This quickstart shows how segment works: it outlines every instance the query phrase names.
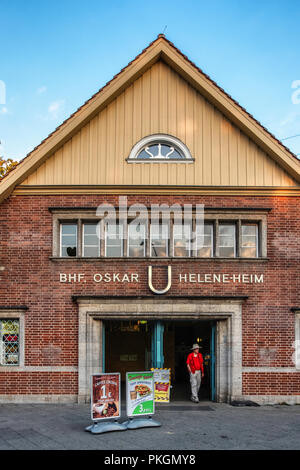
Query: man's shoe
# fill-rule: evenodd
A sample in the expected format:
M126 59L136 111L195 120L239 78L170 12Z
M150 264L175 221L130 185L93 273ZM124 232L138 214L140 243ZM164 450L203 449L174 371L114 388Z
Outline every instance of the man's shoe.
M190 399L191 399L191 401L195 402L193 403L198 403L199 402L198 398L196 398L192 396Z

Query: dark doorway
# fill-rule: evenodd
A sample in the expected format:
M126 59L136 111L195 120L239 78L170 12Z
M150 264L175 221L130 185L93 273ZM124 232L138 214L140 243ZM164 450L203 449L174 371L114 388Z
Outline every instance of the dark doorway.
M199 397L201 399L210 399L211 395L211 373L210 369L211 349L211 323L203 321L191 321L181 322L179 321L175 323L175 348L174 393L174 399L187 399L190 395L190 389L189 374L187 370L186 362L188 354L191 352L191 348L194 343L198 343L201 347L200 352L202 354L204 361L204 379L202 380Z
M120 372L122 381L126 380L126 372L150 370L151 366L151 347L152 323L148 321L142 321L135 320L131 321L105 321L105 372Z
M120 372L122 382L126 377L126 372L148 370L152 367L162 367L171 369L172 386L171 393L171 401L187 401L190 396L190 386L189 375L186 364L187 357L194 343L198 343L201 347L200 351L204 360L204 377L200 389L199 398L205 400L214 399L214 351L214 338L215 324L209 321L191 320L160 321L150 320L126 320L122 321L115 320L111 321L105 321L104 326L105 333L103 338L105 355L103 362L105 372ZM155 353L155 341L161 341L163 347L159 348L160 358ZM160 339L155 333L158 327L161 333Z

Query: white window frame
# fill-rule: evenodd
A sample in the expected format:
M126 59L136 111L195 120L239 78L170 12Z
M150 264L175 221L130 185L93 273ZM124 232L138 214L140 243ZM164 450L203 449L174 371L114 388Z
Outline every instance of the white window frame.
M114 256L116 257L108 256L107 255L107 237L108 233L107 226L111 223L107 222L106 221L104 228L105 226L105 258L119 258L124 257L124 238L123 233L124 229L123 225L117 222L114 222L115 225L120 227L121 231L121 252L120 256ZM120 236L120 231L119 234Z
M174 235L175 231L174 229L177 225L178 226L180 225L178 224L173 223L172 238L171 243L172 241L172 254L174 258L178 258L191 257L192 253L191 247L192 229L192 222L191 222L187 225L189 226L189 230L188 249L188 253L187 255L183 257L181 256L175 255L175 239ZM184 224L182 222L181 226L183 232L184 230Z
M85 239L84 227L87 225L96 225L100 222L96 221L98 222L89 221L91 222L83 222L82 225L82 257L87 258L93 258L93 257L85 255L85 248L92 247L96 247L96 245L85 245L84 241ZM97 258L100 257L101 250L100 243L101 245L101 241L98 237L98 246L97 244L98 251Z
M218 245L219 257L224 258L232 259L237 257L237 222L233 221L235 222L230 221L226 222L221 221L220 223L219 221L218 228L219 231L218 236ZM231 257L225 257L220 255L220 248L230 248L233 246L228 246L220 245L220 237L224 235L221 235L220 233L220 226L234 226L234 242L233 240L234 255Z
M256 247L255 258L258 258L259 256L259 230L258 223L249 221L242 221L241 224L241 230L242 232L242 227L245 226L250 225L255 226L255 231ZM243 256L242 255L242 249L247 247L244 247L243 244L243 236L241 232L241 243L239 249L240 253L240 257L243 258L247 259L247 257Z
M13 310L9 309L0 309L0 316L1 320L19 320L19 364L6 364L0 365L0 372L2 371L20 368L23 368L25 363L25 313L24 309L17 309Z
M190 152L188 148L182 141L175 137L170 135L164 134L153 134L155 135L150 135L142 139L134 145L127 159L127 163L161 163L163 162L168 163L168 162L175 163L193 163L194 161ZM139 159L138 157L141 151L146 147L152 145L159 144L159 143L168 145L171 147L173 147L184 157L180 159L176 158L159 158Z
M149 239L150 243L149 242L150 248L150 257L153 258L169 258L169 252L170 230L170 225L168 224L162 224L162 222L159 222L159 224L151 224L151 221L150 224L150 235ZM158 256L152 256L152 234L154 226L156 226L159 225L159 227L166 226L167 230L167 235L165 240L166 242L166 256L162 257Z
M141 226L143 226L144 234L144 239L143 237L144 242L143 249L143 256L137 257L140 259L146 258L147 254L147 224L146 222L144 223L140 223ZM128 223L127 228L127 257L130 258L135 258L129 255L130 245L130 223Z
M72 221L68 222L62 221L60 223L60 257L65 258L74 258L78 257L78 221L74 222ZM76 256L72 257L70 257L62 256L62 247L63 249L62 240L62 235L63 237L62 230L62 226L64 225L75 225L76 227Z
M210 226L211 228L211 256L207 257L203 257L199 255L198 254L198 245L198 239L197 226L196 229L196 243L195 258L205 259L209 259L214 257L214 222L212 221L206 221L205 223L204 221L204 226ZM208 246L207 245L204 245L200 248L204 248Z

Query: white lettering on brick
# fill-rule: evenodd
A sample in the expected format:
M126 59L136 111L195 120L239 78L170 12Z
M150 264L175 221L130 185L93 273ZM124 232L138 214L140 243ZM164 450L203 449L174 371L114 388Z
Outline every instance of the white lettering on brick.
M67 274L63 273L60 273L60 282L63 283L67 282Z

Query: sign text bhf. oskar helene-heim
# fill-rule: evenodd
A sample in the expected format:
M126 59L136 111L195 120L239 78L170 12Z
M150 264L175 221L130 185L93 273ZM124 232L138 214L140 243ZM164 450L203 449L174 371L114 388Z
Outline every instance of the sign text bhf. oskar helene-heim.
M177 274L177 279L180 284L192 284L190 283L203 284L209 283L218 284L224 284L228 283L239 284L259 284L264 283L264 274L236 273L231 274L221 273L197 273L183 272ZM59 273L59 279L60 283L85 283L91 281L98 284L103 283L139 283L140 281L138 273L123 272L104 272L102 273L98 272L93 274L75 273ZM169 283L171 280L172 274L169 268L168 271Z

